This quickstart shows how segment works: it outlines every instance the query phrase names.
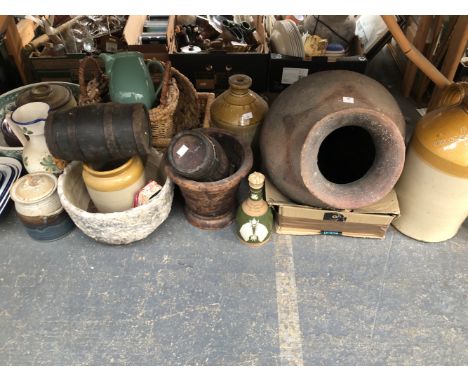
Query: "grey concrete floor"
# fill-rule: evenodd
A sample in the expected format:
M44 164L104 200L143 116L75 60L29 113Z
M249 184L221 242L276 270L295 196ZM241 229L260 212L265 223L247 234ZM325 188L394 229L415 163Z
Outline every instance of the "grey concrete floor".
M168 220L145 240L126 246L113 247L95 242L77 229L61 240L49 243L38 243L29 238L15 215L12 205L0 218L0 365L281 365L292 364L319 365L466 365L468 361L468 226L463 226L457 236L445 243L427 244L415 241L390 228L384 240L323 236L296 237L275 235L265 246L254 250L236 240L233 226L214 232L201 231L191 226L184 218L181 198L177 196ZM418 118L409 100L400 100L409 125L413 125Z

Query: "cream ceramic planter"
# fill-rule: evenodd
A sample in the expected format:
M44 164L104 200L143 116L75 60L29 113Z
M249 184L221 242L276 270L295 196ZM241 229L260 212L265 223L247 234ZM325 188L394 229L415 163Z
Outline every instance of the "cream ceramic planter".
M83 164L83 179L89 194L98 211L101 212L115 212L124 211L132 208L135 193L145 185L144 167L140 157L135 156L117 167L110 170L101 171L99 168L93 167L89 164Z
M120 212L106 213L92 212L89 194L83 181L82 172L82 162L75 161L68 165L58 181L58 193L63 206L77 226L88 236L100 242L117 245L131 243L145 238L156 230L167 218L170 212L173 198L173 184L170 178L166 176L161 165L164 156L153 148L145 164L146 179L156 181L164 187L146 204Z

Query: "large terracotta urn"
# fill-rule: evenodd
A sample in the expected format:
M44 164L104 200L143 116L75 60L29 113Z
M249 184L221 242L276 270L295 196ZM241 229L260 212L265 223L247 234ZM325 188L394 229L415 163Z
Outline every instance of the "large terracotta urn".
M278 189L289 198L301 204L330 208L349 209L364 207L380 200L392 190L403 169L405 154L405 121L396 101L383 85L364 75L349 71L336 70L316 73L302 79L290 86L277 97L265 119L260 136L260 144L263 164L269 177Z

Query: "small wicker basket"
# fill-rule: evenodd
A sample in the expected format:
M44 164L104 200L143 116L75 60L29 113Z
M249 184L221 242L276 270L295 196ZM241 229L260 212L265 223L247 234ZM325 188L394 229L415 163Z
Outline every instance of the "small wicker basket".
M214 93L200 93L196 91L190 80L176 69L168 62L166 65L161 94L160 105L150 110L149 112L152 131L152 145L163 152L168 147L173 136L183 130L191 129L210 126L210 114L209 109L215 97Z
M79 105L84 105L104 102L108 95L109 85L108 77L104 74L96 58L88 56L80 60L78 73L80 89L79 101ZM86 72L92 66L94 75L92 79L86 84Z

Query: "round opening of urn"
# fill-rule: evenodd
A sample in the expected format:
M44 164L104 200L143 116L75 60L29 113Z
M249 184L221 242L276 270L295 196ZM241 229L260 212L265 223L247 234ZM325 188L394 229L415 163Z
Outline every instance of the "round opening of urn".
M335 130L325 137L319 148L317 160L319 169L324 178L331 182L338 184L347 184L358 180L364 176L372 166L374 162L376 153L375 145L371 135L368 131L359 126L344 126Z
M390 192L400 175L403 168L403 160L395 160L404 157L405 149L403 137L394 123L389 117L381 113L368 109L356 109L352 111L346 110L334 112L314 124L306 138L301 150L301 176L305 186L313 197L321 201L322 205L346 209L360 208L376 202L381 199Z

